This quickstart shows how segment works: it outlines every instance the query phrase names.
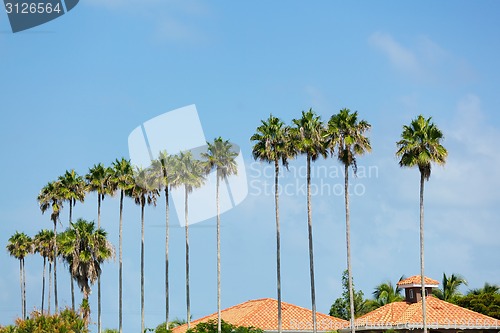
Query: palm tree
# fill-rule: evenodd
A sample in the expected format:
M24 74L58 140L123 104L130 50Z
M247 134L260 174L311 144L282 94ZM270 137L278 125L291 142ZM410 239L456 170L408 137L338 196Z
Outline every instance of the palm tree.
M307 163L307 207L308 229L309 247L310 269L311 291L313 330L314 333L317 331L315 290L314 275L313 246L312 221L311 190L311 161L315 161L321 156L326 157L327 148L323 124L319 116L311 109L307 112L302 111L302 117L299 119L293 119L292 138L292 143L296 153L306 154Z
M209 172L214 169L216 170L216 200L217 222L217 229L216 233L217 243L217 298L218 320L218 333L221 333L221 272L220 265L221 261L220 256L220 215L219 194L220 180L226 181L229 176L237 174L237 164L235 159L238 155L233 149L232 144L227 140L223 140L220 136L211 143L208 143L207 153L203 153L202 157L206 159L207 163L207 171Z
M159 190L163 189L165 194L165 216L166 220L165 235L165 305L165 320L166 330L169 330L169 189L172 178L172 156L168 155L166 151L161 151L157 159L152 161L152 168L158 181L158 188Z
M59 219L60 210L63 208L63 201L60 188L61 186L59 181L53 181L55 182L50 182L45 186L41 190L37 198L42 214L50 208L51 208L51 219L53 223L54 227L54 239L53 243L54 249L54 254L52 258L54 267L53 271L54 279L54 295L55 311L58 312L57 275L57 262L56 258L58 257L57 238L57 222ZM49 289L49 313L50 311L50 287ZM49 275L50 273L50 264L49 266Z
M110 167L105 167L102 163L100 163L90 168L88 173L85 177L87 182L87 186L88 190L97 193L97 227L101 229L101 202L105 199L105 195L109 195L113 193L111 186L111 178L113 171ZM100 276L99 274L97 283L98 285L98 333L101 333L101 285Z
M159 194L159 191L155 188L151 186L151 181L152 173L147 169L138 168L134 173L134 183L132 187L126 191L126 195L134 199L135 203L141 207L141 332L144 332L144 232L145 210L145 205L156 205L156 201Z
M46 230L42 230L36 234L33 240L34 252L38 253L42 256L43 260L42 283L42 293L41 308L41 312L44 313L45 277L47 259L53 256L53 247L54 235L53 231L44 229ZM49 263L52 261L49 259Z
M348 184L349 186L349 179L348 175L349 167L352 166L355 176L357 171L357 166L356 155L361 155L372 150L369 139L363 135L372 126L367 122L363 120L358 121L358 115L357 111L351 113L349 109L344 108L330 118L327 129L330 140L330 148L332 153L337 149L337 156L340 162L344 165L345 185L345 208L346 230L347 262L348 278L350 299L351 325L351 332L355 333L354 299L353 295L351 257L350 236L350 214Z
M175 156L174 163L174 179L172 183L172 187L183 187L185 194L185 238L186 260L186 299L187 317L186 317L188 328L190 328L190 319L191 315L190 310L190 300L189 277L189 234L188 211L188 196L194 189L202 186L205 181L205 169L202 162L194 158L191 152L187 151L188 152L182 152Z
M72 222L72 212L73 208L77 201L83 202L84 200L87 189L86 188L86 184L83 178L76 173L74 169L70 171L66 171L64 175L59 177L59 180L61 184L60 192L63 200L69 201L69 224L73 223ZM74 312L75 310L74 289L73 280L74 279L70 279L71 284L71 288L72 308Z
M133 170L130 161L126 160L123 158L120 160L116 159L113 163L113 173L111 177L111 185L110 187L113 191L117 189L120 191L119 235L119 333L122 333L122 323L123 313L122 315L123 307L122 303L123 301L123 277L122 244L123 216L123 201L126 190L130 189L133 185Z
M88 327L90 311L88 299L91 291L91 285L95 283L98 277L101 273L101 264L115 254L112 245L106 238L107 234L103 229L95 228L95 224L79 218L75 223L71 223L69 228L65 231L65 237L61 238L61 251L64 255L72 258L70 265L72 276L75 279L83 294L82 306L84 313L84 319Z
M446 162L447 150L440 144L444 137L442 132L435 124L431 122L431 117L426 119L421 114L417 118L411 121L410 125L403 126L403 130L401 136L401 140L397 142L397 149L396 156L400 157L399 165L402 167L411 167L418 166L420 173L420 255L421 277L421 294L425 296L424 269L424 182L429 180L431 173L431 163L436 163L443 166ZM422 297L422 312L424 333L427 333L426 314L426 297Z
M433 294L440 299L449 302L461 295L459 288L462 285L467 285L467 281L461 275L457 274L452 274L451 276L447 277L445 273L443 273L442 285L442 289L434 289Z
M6 248L10 255L14 257L19 260L20 274L21 299L22 303L22 318L26 320L26 282L24 262L24 258L29 254L33 252L33 245L32 240L29 236L24 233L17 232L9 238Z
M468 294L476 295L487 294L492 294L499 293L500 291L500 286L488 283L489 282L485 282L484 286L481 288L476 288L469 291Z
M257 129L257 131L250 139L255 142L252 151L254 159L270 163L274 163L275 175L275 210L276 232L276 247L277 269L277 287L278 309L278 333L282 333L281 286L281 271L280 236L279 201L279 186L278 182L279 170L279 165L280 159L284 166L288 168L288 159L294 157L290 147L288 137L289 128L278 118L270 115L267 121L261 121L261 125Z
M378 307L394 302L402 301L404 299L401 295L402 290L397 284L394 286L391 281L386 281L376 286L373 294L376 303ZM400 281L404 278L402 277Z

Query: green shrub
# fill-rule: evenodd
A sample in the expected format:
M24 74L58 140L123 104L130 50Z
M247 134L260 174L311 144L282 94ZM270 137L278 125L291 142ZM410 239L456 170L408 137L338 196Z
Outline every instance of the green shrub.
M55 333L89 333L88 329L85 327L85 323L79 314L69 309L66 309L57 314L49 315L43 315L37 311L32 312L30 317L24 320L18 318L15 322L15 325L11 325L6 327L0 328L0 333L44 333L48 332Z

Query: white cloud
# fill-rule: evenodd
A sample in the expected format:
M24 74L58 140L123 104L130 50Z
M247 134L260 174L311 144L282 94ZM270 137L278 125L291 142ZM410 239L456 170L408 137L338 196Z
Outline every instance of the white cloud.
M388 56L392 64L399 69L405 71L412 72L416 72L419 70L420 66L414 53L408 49L404 47L394 40L392 36L388 34L380 32L375 32L369 37L369 42Z
M381 32L375 32L369 38L369 43L377 49L387 56L392 66L400 72L407 75L411 78L426 82L452 84L463 83L475 80L476 76L473 70L464 59L457 57L435 42L426 36L417 36L412 45L408 46L398 41L390 34Z
M86 2L93 6L107 9L116 12L124 12L135 17L140 17L145 18L154 26L153 36L156 41L165 42L199 42L207 39L206 34L198 27L202 18L210 17L211 11L206 5L196 0L96 0L90 0Z

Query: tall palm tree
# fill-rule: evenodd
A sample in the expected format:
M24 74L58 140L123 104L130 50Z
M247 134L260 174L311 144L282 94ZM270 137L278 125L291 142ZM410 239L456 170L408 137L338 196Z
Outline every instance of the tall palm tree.
M69 224L73 223L72 222L72 214L73 208L77 201L83 202L87 190L85 180L72 169L71 171L66 171L64 175L60 176L59 179L61 185L60 192L63 199L69 202ZM75 310L74 287L73 283L73 279L70 279L71 285L71 290L72 308L74 312Z
M325 139L325 131L320 117L311 109L306 112L302 111L302 117L299 119L292 119L293 126L291 133L292 143L296 153L305 154L307 163L306 165L307 171L307 211L308 229L309 247L310 269L311 291L313 330L314 333L317 331L316 314L315 286L314 277L313 242L311 192L311 162L316 161L320 156L327 157L327 143Z
M191 152L187 151L188 152L181 152L175 156L174 163L174 179L172 183L172 187L183 187L185 195L185 238L186 260L186 303L187 315L186 317L188 328L190 328L190 321L191 317L190 306L189 263L189 232L188 209L188 199L189 195L194 189L202 186L205 181L205 169L202 162L194 158Z
M106 237L107 235L103 229L95 228L95 224L79 218L75 223L71 223L69 228L65 231L65 237L61 238L61 251L64 255L73 258L70 264L72 276L75 279L83 294L82 306L84 313L84 319L88 327L90 311L88 299L91 291L91 285L95 283L98 277L101 273L101 264L106 260L112 257L114 253L113 247Z
M33 252L33 245L32 240L29 236L24 233L17 232L9 238L6 248L10 255L15 258L19 260L20 274L21 299L22 303L22 318L26 320L26 280L25 273L24 258L29 254Z
M169 189L172 178L172 156L168 155L166 151L161 151L157 159L152 161L152 168L158 181L157 186L159 190L163 189L165 196L165 216L166 220L165 233L165 305L165 320L166 330L169 330L169 258Z
M42 256L43 260L42 283L42 291L41 308L41 312L44 313L45 284L46 274L45 275L47 259L52 257L53 253L53 249L54 235L53 231L44 229L36 234L33 240L34 252L38 253Z
M349 109L344 108L340 110L338 114L333 115L328 122L328 135L330 139L330 147L331 151L337 150L337 156L340 162L344 165L345 185L344 193L345 197L346 240L348 280L349 285L351 321L351 332L355 333L354 299L352 281L351 253L350 238L350 219L349 194L348 190L349 180L348 174L349 168L351 165L355 175L357 171L357 165L356 156L372 151L369 139L363 134L370 129L371 125L364 120L358 120L358 115L357 111L351 113Z
M425 295L424 270L424 182L429 180L431 173L431 164L435 163L439 165L444 165L448 154L446 149L441 143L444 138L441 130L432 121L431 117L426 119L421 114L417 118L411 121L410 125L403 126L401 138L397 143L397 149L396 156L400 157L399 165L402 167L411 167L418 166L420 173L420 255L421 277L421 292L423 296ZM427 333L426 312L426 297L422 297L422 312L424 333Z
M55 312L59 311L58 310L58 304L57 281L57 262L56 258L58 257L57 236L57 222L59 219L60 212L63 207L63 200L60 189L61 187L60 182L54 181L50 182L42 188L37 198L42 214L50 208L51 208L51 219L53 223L54 227L54 240L53 244L54 248L53 262L54 290L54 296ZM50 311L50 298L49 300L49 313ZM49 289L49 297L50 295L50 287ZM49 272L50 270L50 264L49 266Z
M231 143L227 140L224 140L220 137L214 139L213 143L206 142L208 146L207 153L202 153L202 157L206 159L208 172L214 169L216 170L216 200L217 222L216 232L217 246L217 298L218 320L218 333L221 333L221 273L220 234L220 215L219 194L220 182L221 180L226 181L229 176L237 174L237 164L235 160L238 155L234 150Z
M97 193L97 228L101 228L101 202L105 199L105 195L109 195L113 193L111 186L111 178L113 171L110 167L105 167L102 163L100 163L90 168L88 174L84 176L87 182L87 186L88 190ZM98 327L98 333L101 333L101 285L100 276L99 274L97 283L98 285L98 319L97 323Z
M123 158L120 160L116 159L112 164L113 172L111 179L111 190L120 190L120 202L119 225L119 333L123 332L122 328L123 316L123 272L122 249L123 212L123 201L126 190L130 189L133 185L133 170L130 161Z
M447 276L443 272L442 285L442 289L434 289L433 294L440 299L448 302L461 295L459 288L462 285L467 285L465 278L458 274L452 274L451 276Z
M252 151L254 159L274 164L275 176L274 182L275 192L275 213L276 231L277 287L278 309L278 333L282 333L281 287L281 268L280 233L279 202L279 186L278 182L279 172L279 165L280 161L284 166L288 168L288 159L293 157L293 153L290 147L288 136L289 128L278 118L271 115L266 121L262 121L255 134L250 139L255 142Z
M375 299L377 306L382 306L394 302L402 301L404 299L401 295L402 290L397 284L394 286L391 281L386 281L376 286L373 295Z
M144 332L144 234L145 208L146 204L151 205L156 205L156 201L159 194L158 189L151 186L152 182L152 174L149 169L137 168L134 173L134 183L132 187L126 191L126 195L134 199L135 203L141 207L141 332Z

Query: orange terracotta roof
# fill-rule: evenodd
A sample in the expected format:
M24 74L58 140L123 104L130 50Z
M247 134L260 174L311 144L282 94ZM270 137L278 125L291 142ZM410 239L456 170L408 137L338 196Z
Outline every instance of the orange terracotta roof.
M265 331L277 331L278 327L277 315L278 301L270 298L251 300L220 311L223 320L237 326L250 326L261 329ZM302 331L307 332L312 331L312 311L308 309L284 302L282 302L282 331ZM336 330L347 327L350 324L344 320L320 313L316 313L317 327L317 331L329 331ZM212 319L217 319L217 313L215 313L191 322L191 327L195 326L199 323L208 321ZM187 329L187 324L172 329L172 333L184 333Z
M452 329L496 329L500 328L500 320L461 307L441 300L429 295L426 299L426 316L428 328L441 329L447 328ZM421 301L416 303L398 302L390 303L356 319L356 329L365 330L371 330L404 329L420 328L422 325L422 306Z
M420 275L416 275L402 280L397 283L398 286L403 288L407 286L421 286L421 277ZM433 287L437 287L440 283L438 281L427 277L424 277L424 282L425 286Z

